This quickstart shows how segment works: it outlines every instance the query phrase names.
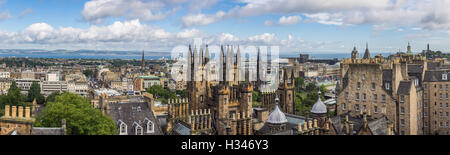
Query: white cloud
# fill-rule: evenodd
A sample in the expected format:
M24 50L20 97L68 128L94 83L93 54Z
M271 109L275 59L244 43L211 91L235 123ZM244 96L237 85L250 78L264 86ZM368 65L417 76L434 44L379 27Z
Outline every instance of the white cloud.
M201 24L205 25L231 18L238 18L274 14L291 14L295 13L305 15L305 22L315 22L323 24L343 26L344 25L366 25L368 24L382 26L386 28L395 29L401 27L418 27L424 30L450 30L450 11L448 8L450 1L446 0L331 0L243 0L237 0L237 5L225 12L222 18L215 18ZM207 14L201 14L205 17L212 16ZM270 21L266 21L265 25L270 25Z
M145 21L152 21L164 19L168 15L175 12L177 9L176 7L172 9L168 8L169 4L176 4L185 2L183 1L168 1L156 0L152 1L144 0L90 0L84 4L84 7L82 11L83 19L90 22L95 23L101 23L105 18L114 17L124 17L128 19L139 19Z
M192 38L203 37L203 33L199 30L195 29L186 29L185 31L181 32L180 31L177 35L177 38Z
M276 40L275 34L273 33L264 33L264 34L252 36L247 39L251 42L259 43L274 44Z
M279 19L278 24L279 25L293 25L298 23L301 19L301 17L299 16L291 16L285 17L287 16L283 16Z
M225 14L225 12L220 11L213 15L197 14L192 14L184 16L181 20L184 27L196 26L207 25L218 21L223 19Z

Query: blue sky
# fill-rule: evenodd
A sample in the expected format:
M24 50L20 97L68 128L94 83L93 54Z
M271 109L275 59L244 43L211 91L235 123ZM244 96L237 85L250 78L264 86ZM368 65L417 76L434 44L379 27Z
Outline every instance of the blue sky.
M201 38L209 44L228 44L245 46L254 45L275 45L280 46L281 53L298 53L302 52L335 53L350 52L355 44L360 51L364 50L365 43L368 42L372 52L390 52L405 51L409 40L415 53L423 50L429 42L434 50L450 51L450 18L448 9L450 2L443 0L335 0L331 1L319 0L233 0L229 1L219 0L67 0L0 0L0 48L72 49L131 50L142 50L163 52L170 51L174 46L192 43L194 38Z

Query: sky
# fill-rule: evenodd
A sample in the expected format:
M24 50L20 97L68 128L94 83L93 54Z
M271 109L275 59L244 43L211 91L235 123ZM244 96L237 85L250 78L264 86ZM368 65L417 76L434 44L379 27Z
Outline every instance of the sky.
M81 49L96 50L141 50L159 52L170 52L175 46L193 44L195 38L201 38L203 42L212 45L267 46L280 46L280 54L319 53L349 53L355 45L360 52L364 51L367 42L371 52L382 53L392 53L400 51L406 51L407 43L411 42L413 52L419 52L426 48L428 42L433 50L440 50L446 52L450 50L450 8L450 0L266 0L0 0L0 49L40 49L53 50L58 49L77 50Z

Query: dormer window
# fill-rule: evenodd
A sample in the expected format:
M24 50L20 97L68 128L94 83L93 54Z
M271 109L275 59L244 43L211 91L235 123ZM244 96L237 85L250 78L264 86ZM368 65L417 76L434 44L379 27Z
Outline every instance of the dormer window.
M447 74L445 73L446 74L442 74L442 80L447 80Z
M415 79L414 81L416 87L417 85L418 87L419 83L418 79Z
M386 90L390 90L390 83L385 83L385 88Z
M149 121L147 123L147 133L154 133L154 126L153 122Z
M135 121L133 125L135 130L135 135L143 135L143 128L137 123Z
M120 127L120 135L127 135L127 125L125 123L121 122Z

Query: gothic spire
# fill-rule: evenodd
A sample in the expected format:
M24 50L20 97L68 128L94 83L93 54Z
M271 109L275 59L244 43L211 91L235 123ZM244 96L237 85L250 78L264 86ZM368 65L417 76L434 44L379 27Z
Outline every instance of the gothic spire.
M370 53L368 47L368 43L366 43L366 48L363 59L369 59L370 57Z

